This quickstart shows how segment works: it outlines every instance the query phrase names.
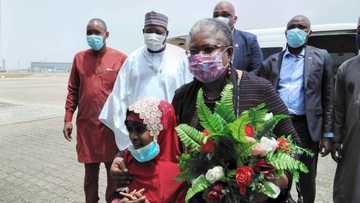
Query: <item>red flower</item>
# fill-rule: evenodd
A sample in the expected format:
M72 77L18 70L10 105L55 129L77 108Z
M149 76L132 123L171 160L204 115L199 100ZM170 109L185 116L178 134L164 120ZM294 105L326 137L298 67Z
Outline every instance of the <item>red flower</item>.
M204 129L203 132L202 132L205 137L209 136L208 135L208 130L206 129Z
M244 129L245 131L245 135L249 137L253 137L254 135L254 127L250 124L246 124Z
M252 176L254 172L252 168L247 166L240 166L236 171L236 177L235 175L236 181L239 187L239 191L241 195L246 195L246 191L248 186L251 184L252 180Z
M208 138L206 142L206 143L201 145L201 152L208 153L212 152L213 151L215 147L215 143L213 139L209 138Z
M282 137L281 137L277 139L278 144L278 148L276 149L281 150L285 152L289 152L290 151L290 147L288 142L286 138Z
M257 162L254 168L254 171L257 173L261 173L265 175L267 175L273 173L275 170L273 166L269 163L268 164L265 160L261 159L261 160Z
M220 191L221 193L223 189L223 185L222 184L218 182L219 183L216 183L213 185L212 190L220 193Z
M220 200L224 197L223 188L222 184L220 183L215 183L212 187L210 191L209 191L207 196L208 200L214 201L219 200Z

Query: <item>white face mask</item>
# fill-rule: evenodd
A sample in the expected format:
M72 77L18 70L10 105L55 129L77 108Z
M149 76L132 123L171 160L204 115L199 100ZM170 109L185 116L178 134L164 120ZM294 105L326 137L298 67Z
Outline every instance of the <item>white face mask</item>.
M218 16L218 17L215 18L215 19L228 25L229 25L229 21L230 21L229 17Z
M161 50L164 46L164 44L166 37L165 35L161 35L154 33L144 33L144 41L147 48L152 51L157 51Z

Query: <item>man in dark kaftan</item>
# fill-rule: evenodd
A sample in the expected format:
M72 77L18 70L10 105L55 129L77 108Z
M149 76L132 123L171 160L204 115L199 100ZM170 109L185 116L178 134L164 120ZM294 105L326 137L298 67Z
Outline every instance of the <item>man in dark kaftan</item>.
M360 203L360 119L360 54L343 63L339 68L336 79L336 94L335 117L335 124L337 147L337 152L338 156L336 156L335 152L332 154L334 159L338 161L334 184L334 203ZM360 17L357 30L358 34L357 36L360 40Z

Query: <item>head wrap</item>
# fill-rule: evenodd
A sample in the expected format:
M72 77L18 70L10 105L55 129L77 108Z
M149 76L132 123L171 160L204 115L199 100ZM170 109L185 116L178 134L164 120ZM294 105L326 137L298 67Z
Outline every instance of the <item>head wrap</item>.
M146 99L141 99L128 107L129 111L133 112L139 115L139 118L144 121L143 122L146 126L148 131L150 131L150 135L153 136L156 141L157 137L163 128L161 121L162 113L159 108L158 106L160 105L160 100L153 98L144 98Z
M155 126L154 132L159 132L157 136L157 141L160 147L160 153L152 162L152 164L140 164L136 162L128 151L125 152L123 157L129 172L133 179L129 186L129 190L145 188L144 194L150 202L184 203L187 186L176 180L175 177L179 175L180 171L178 164L178 158L180 155L180 145L175 128L176 126L176 115L173 107L168 101L147 98L136 101L129 109L129 110L133 109L135 113L138 113L140 118L143 119L147 126ZM157 183L161 185L153 185Z

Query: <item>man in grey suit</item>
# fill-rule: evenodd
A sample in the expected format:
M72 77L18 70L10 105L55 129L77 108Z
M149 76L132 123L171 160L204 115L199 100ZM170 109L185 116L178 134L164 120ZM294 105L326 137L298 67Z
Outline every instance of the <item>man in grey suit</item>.
M213 11L213 17L229 25L232 30L233 34L233 46L234 52L232 62L232 67L240 70L244 70L250 72L255 70L259 68L263 59L262 52L259 46L256 35L248 32L237 30L234 26L237 20L237 16L235 14L235 9L231 2L223 1L218 3L215 7Z
M266 59L263 64L257 71L257 75L268 79L276 88L281 98L287 106L295 128L301 139L301 143L302 147L309 148L314 154L313 158L305 155L299 158L306 164L309 169L309 174L300 174L300 180L297 186L299 197L299 202L309 203L313 203L315 199L316 189L315 183L318 155L319 151L325 157L332 149L334 109L333 103L334 89L334 81L333 64L327 51L306 45L307 39L311 32L309 18L299 15L294 17L288 22L286 31L287 45L286 50L275 54Z

